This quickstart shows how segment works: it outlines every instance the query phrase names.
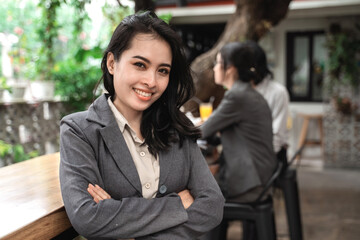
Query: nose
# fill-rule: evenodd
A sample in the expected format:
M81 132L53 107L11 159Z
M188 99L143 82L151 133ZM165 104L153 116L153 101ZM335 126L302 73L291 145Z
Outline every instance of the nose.
M152 88L155 87L156 83L156 72L154 73L149 71L144 77L142 82L144 82L142 83L148 87L148 88Z

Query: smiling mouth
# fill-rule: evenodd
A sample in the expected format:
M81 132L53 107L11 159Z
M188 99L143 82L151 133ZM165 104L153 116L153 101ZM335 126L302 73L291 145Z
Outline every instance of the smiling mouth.
M152 93L142 91L138 89L134 89L135 92L141 96L146 97L151 97L152 95Z

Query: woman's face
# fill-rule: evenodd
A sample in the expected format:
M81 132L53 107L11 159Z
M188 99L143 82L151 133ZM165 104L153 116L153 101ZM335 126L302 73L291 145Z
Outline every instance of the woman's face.
M152 34L136 34L132 40L129 48L122 53L118 61L114 61L114 55L110 52L107 57L107 65L109 72L113 75L115 92L114 104L121 113L125 116L140 114L154 103L158 99L159 99L168 86L172 59L172 53L170 45L164 40L159 37Z
M223 65L223 61L220 53L218 53L216 57L216 59L215 64L213 68L214 74L215 83L219 85L223 85L223 84L225 80L225 73Z

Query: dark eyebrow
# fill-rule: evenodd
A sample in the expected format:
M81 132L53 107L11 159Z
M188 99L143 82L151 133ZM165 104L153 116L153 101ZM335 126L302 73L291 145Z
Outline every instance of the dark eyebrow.
M137 58L142 60L149 64L150 64L150 60L148 60L148 59L141 56L135 55L137 56L133 56L133 58ZM163 63L159 65L162 66L171 68L171 65L169 64Z

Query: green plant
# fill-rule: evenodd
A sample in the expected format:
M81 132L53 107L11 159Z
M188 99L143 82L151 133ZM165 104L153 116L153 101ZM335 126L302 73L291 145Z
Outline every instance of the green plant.
M10 92L12 92L12 88L7 84L6 79L6 78L2 76L1 78L0 76L0 90L6 90Z
M0 6L0 32L17 36L18 41L13 44L9 53L9 54L14 72L14 79L29 79L29 77L33 77L35 70L33 59L37 57L38 42L36 38L36 19L38 19L38 13L35 1L27 0L2 0Z
M8 144L1 140L0 141L0 157L3 158L10 154L11 154L12 149L12 145Z
M94 91L96 85L101 76L100 63L102 52L98 46L93 49L89 50L80 49L73 59L68 59L56 64L55 69L52 73L55 84L55 93L63 97L70 111L84 111L97 95ZM89 64L92 60L94 64Z
M63 59L68 57L69 51L73 50L72 45L79 49L85 40L80 36L83 32L83 25L86 20L90 20L84 7L92 1L90 0L40 0L38 6L41 10L41 17L38 23L38 37L42 44L41 45L36 66L39 73L43 79L47 80L52 79L52 74L54 67L58 61L63 61ZM73 13L69 16L69 12Z
M34 150L27 153L25 153L25 151L22 145L18 144L17 144L12 147L12 151L14 163L16 163L24 161L38 156L39 155L38 151Z
M326 46L328 50L328 78L326 84L326 90L329 95L336 110L346 115L349 115L356 111L358 107L353 98L355 96L359 94L360 72L360 40L359 35L352 31L346 29L342 29L340 25L336 24L332 24L330 29L330 33L327 39ZM360 31L360 25L356 25L356 30Z
M22 145L18 144L12 145L0 140L0 158L4 158L8 156L10 156L13 160L14 163L16 163L24 161L38 156L40 154L36 150L26 153Z
M355 91L358 91L359 84L360 80L359 75L359 61L358 57L360 53L360 40L358 36L353 31L342 29L338 24L333 24L330 29L330 33L328 36L326 46L328 50L329 59L328 64L328 69L329 77L327 85L328 90L331 95L338 93L338 88L344 86L348 86L355 89ZM357 30L360 30L360 25L356 25Z
M60 26L57 20L57 9L59 8L62 1L60 0L40 0L38 6L41 10L41 22L40 20L37 33L39 38L42 43L39 54L39 59L37 62L37 69L43 79L51 79L51 72L53 67L55 63L55 53L54 49L55 41L58 35L58 30Z
M171 13L165 14L164 14L157 16L164 21L168 24L169 24L172 18L172 14Z
M106 1L102 8L102 12L104 16L108 21L110 26L112 26L107 30L110 31L106 34L110 36L111 36L113 32L119 23L127 16L133 13L134 11L133 9L128 7L129 6L122 6L114 7L114 5L112 4L110 4Z

